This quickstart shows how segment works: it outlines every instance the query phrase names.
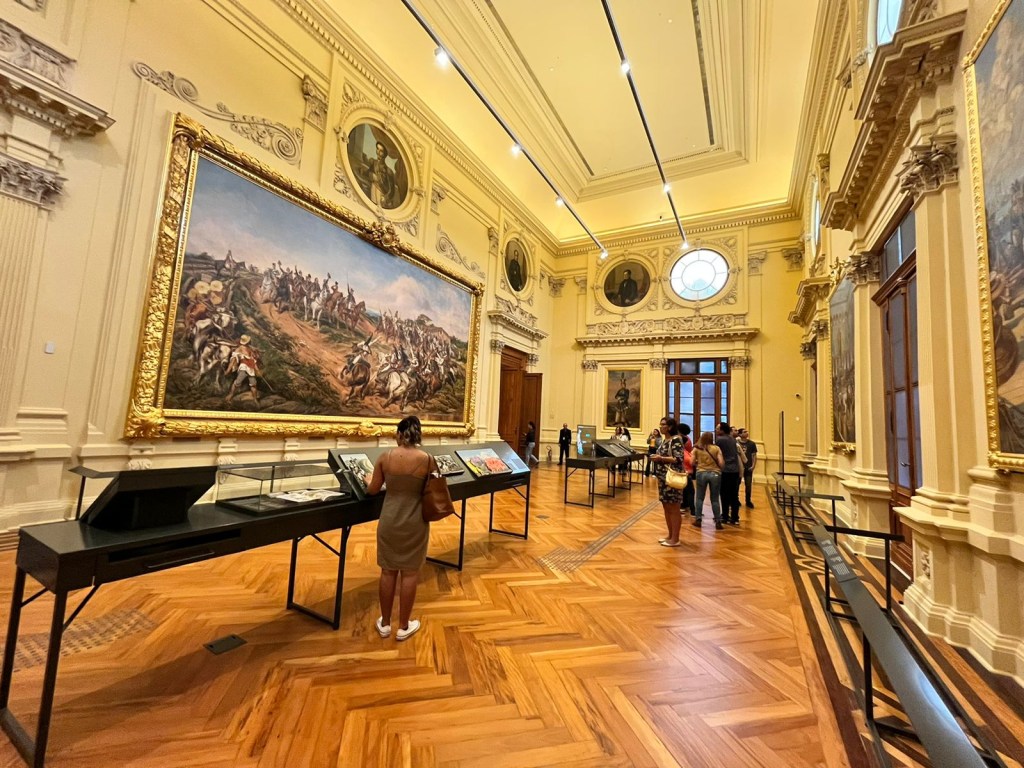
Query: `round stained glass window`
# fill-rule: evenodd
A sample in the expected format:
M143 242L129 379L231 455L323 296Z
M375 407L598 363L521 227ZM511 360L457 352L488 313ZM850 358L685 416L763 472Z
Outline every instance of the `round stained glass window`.
M691 301L698 301L708 299L718 294L725 286L729 276L729 264L720 253L707 249L698 249L687 253L675 263L670 272L670 283L673 290L680 298Z

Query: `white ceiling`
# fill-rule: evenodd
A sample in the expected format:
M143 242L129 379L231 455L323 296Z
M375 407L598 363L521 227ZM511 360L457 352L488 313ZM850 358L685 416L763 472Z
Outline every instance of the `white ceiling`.
M818 0L609 0L656 146L663 160L680 213L685 217L732 212L784 201L789 193ZM413 0L415 6L592 230L600 234L626 230L672 217L600 0ZM583 232L568 212L553 205L553 194L524 158L515 159L509 151L511 141L454 69L442 70L433 60L434 44L399 0L320 0L337 15L535 215L557 240L572 240Z

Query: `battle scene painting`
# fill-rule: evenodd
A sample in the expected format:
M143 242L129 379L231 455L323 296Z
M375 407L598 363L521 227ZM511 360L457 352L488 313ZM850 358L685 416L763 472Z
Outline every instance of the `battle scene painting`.
M449 424L464 434L472 397L472 356L477 290L412 259L370 243L301 200L204 152L198 156L187 225L182 227L166 321L170 341L160 361L164 399L154 398L163 433L255 432L341 433L323 421L358 423L398 419L413 412L426 423ZM217 418L217 425L167 428L173 421ZM145 337L153 332L145 328L140 367L147 368ZM149 303L159 300L154 282ZM140 389L141 373L136 373L136 390Z
M987 39L975 49L976 57L966 73L969 91L977 98L971 128L972 171L975 177L976 208L980 211L979 249L984 256L983 280L987 278L989 301L983 308L987 315L986 322L987 391L991 446L997 465L1024 469L1024 297L1024 107L1024 1L1001 2L995 13L998 20Z

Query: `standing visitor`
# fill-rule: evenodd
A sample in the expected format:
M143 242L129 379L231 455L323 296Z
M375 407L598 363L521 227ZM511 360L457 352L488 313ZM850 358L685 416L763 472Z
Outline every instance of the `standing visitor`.
M655 473L658 479L659 499L662 503L668 532L667 537L658 541L661 545L667 547L680 547L681 510L680 509L683 491L667 485L665 479L668 467L682 472L683 464L684 442L678 432L676 421L670 417L665 417L660 421L659 428L662 439L653 460L655 464Z
M752 490L753 474L756 463L757 455L757 446L756 442L750 439L748 430L744 428L740 428L738 445L742 447L746 458L743 468L743 481L745 493L745 506L748 508L754 508L752 501Z
M558 440L559 448L559 458L558 463L560 467L563 462L563 457L566 461L568 459L569 447L571 442L572 432L568 427L567 423L563 423L563 426L560 431Z
M721 487L722 517L724 522L738 526L739 520L739 489L741 468L740 461L735 439L731 435L731 430L727 422L722 422L718 425L715 443L720 449L724 460L722 468Z
M645 476L650 477L652 473L653 458L661 442L661 433L659 429L653 429L647 439L647 460L645 470Z
M701 528L705 495L709 490L716 530L723 529L720 494L724 461L721 449L715 443L714 435L709 431L704 431L694 447L694 455L696 475L695 506L696 515L693 525Z
M421 423L414 414L399 422L395 435L397 447L381 455L375 463L372 475L368 477L367 494L378 494L386 482L387 489L377 530L377 561L380 568L379 599L381 614L375 625L380 637L390 637L393 605L397 589L399 595L399 626L395 638L402 642L419 630L421 621L410 618L417 591L418 573L426 558L429 528L422 515L422 496L427 475L431 471L436 471L436 465L431 456L421 449Z
M691 430L689 424L681 424L678 426L680 435L684 441L684 470L687 475L687 485L683 492L681 510L695 517L695 509L694 505L695 495L695 487L693 449L694 447L690 438Z

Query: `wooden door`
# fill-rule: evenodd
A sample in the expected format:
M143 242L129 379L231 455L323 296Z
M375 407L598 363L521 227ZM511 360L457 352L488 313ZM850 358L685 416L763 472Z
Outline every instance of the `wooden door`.
M523 386L521 434L526 434L528 421L532 421L536 425L537 435L537 441L533 454L539 458L540 444L540 425L541 403L542 374L536 373L528 373L524 375Z
M905 535L906 542L893 544L892 561L906 574L912 576L912 533L895 511L896 507L909 506L911 497L922 482L920 458L921 446L919 409L916 316L917 292L915 262L904 264L877 299L883 316L887 463L891 493L889 513L891 533Z
M527 362L527 353L506 346L502 352L500 379L498 427L499 436L516 450L521 452L526 421L522 419L524 379Z

